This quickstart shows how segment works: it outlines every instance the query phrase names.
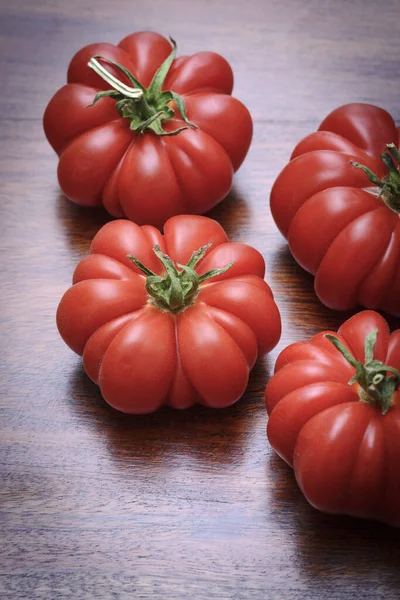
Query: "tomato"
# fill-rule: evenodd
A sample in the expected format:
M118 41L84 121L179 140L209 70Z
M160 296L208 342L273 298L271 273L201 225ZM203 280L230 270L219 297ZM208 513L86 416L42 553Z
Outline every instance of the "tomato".
M271 193L271 211L278 228L286 238L295 260L307 271L315 276L315 291L320 300L329 307L338 310L346 310L360 305L369 308L379 308L398 317L400 313L400 175L396 164L399 160L399 130L387 112L375 106L357 103L343 106L335 110L323 121L318 130L305 138L296 146L290 161L277 178ZM384 151L383 160L379 157Z
M91 244L91 253L78 264L73 277L73 285L63 296L57 311L57 325L63 340L76 352L83 355L83 362L87 375L99 385L105 400L113 407L125 413L150 413L164 404L183 409L198 403L217 408L229 406L241 397L247 385L249 373L258 356L270 351L279 341L281 330L280 315L269 286L264 280L265 265L261 254L252 247L239 243L229 242L223 228L214 220L201 216L181 215L169 219L164 226L164 236L152 226L140 226L126 220L119 220L108 223L98 232Z
M310 341L294 343L282 351L277 360L274 374L266 389L266 404L269 415L267 434L272 447L293 468L298 483L307 500L319 510L330 513L339 513L379 520L400 527L400 360L400 328L391 334L384 318L374 311L362 311L346 321L339 329L337 334L323 332L312 337Z
M58 177L61 188L69 199L81 205L92 206L102 205L113 217L126 217L140 224L151 224L160 227L171 216L183 213L202 213L210 209L225 197L231 188L233 174L244 160L252 138L252 120L246 107L231 95L233 84L233 73L227 61L215 52L204 52L175 58L176 45L157 33L139 32L127 36L117 45L97 43L84 47L73 57L68 69L67 84L58 91L47 106L44 116L44 131L50 143L59 156Z

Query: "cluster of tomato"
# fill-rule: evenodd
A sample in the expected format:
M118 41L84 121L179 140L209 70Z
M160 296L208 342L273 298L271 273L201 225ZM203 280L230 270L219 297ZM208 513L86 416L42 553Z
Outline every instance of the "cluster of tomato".
M87 206L103 205L112 216L120 218L105 225L92 240L91 253L77 265L71 286L58 307L57 324L62 337L75 352L83 355L84 368L110 405L125 413L150 413L164 404L181 409L200 403L215 408L230 406L244 394L255 359L275 347L281 337L281 318L270 288L264 280L265 264L260 252L245 244L229 242L223 228L214 220L199 215L223 199L231 188L233 174L243 162L252 138L252 120L245 106L231 96L233 77L229 64L219 55L209 52L176 58L176 44L157 34L144 32L128 36L117 45L95 43L80 50L69 64L68 83L51 99L43 119L46 135L59 156L59 182L68 199ZM366 309L345 322L337 332L322 332L308 342L292 344L281 352L266 390L269 441L284 460L293 466L299 484L308 500L321 510L374 518L400 526L400 329L391 334L385 320L376 312ZM317 130L299 143L271 191L271 214L299 264L315 276L315 293L326 306L340 310L362 306L400 316L400 217L399 130L386 110L365 104L350 104L333 111Z

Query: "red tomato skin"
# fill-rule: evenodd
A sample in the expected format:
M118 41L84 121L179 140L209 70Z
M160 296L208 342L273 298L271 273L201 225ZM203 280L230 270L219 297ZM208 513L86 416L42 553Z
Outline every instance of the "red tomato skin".
M239 242L230 243L221 225L209 218L193 215L179 215L166 222L163 235L152 226L141 226L126 220L117 220L106 224L97 234L91 243L91 254L79 262L74 273L72 286L61 299L57 313L57 324L64 341L76 352L83 355L83 363L88 376L99 386L106 401L117 410L132 414L151 413L165 404L178 409L186 409L198 403L218 409L231 405L242 396L247 386L249 374L258 356L270 351L279 341L281 330L280 314L268 284L263 280L265 264L260 252ZM150 269L161 275L164 269L152 250L156 243L177 263L186 264L193 252L211 241L215 242L195 269L199 275L235 262L228 271L200 284L199 292L193 303L180 313L172 314L156 308L145 290L145 278L127 255L133 254Z
M315 276L314 286L318 298L327 306L336 310L348 310L360 305L372 309L379 309L400 317L400 217L377 197L363 171L352 166L349 161L355 161L366 166L382 178L388 173L380 157L389 142L400 146L399 130L390 115L382 109L368 104L355 103L342 106L331 113L323 122L318 131L304 138L294 149L291 159L275 181L270 198L272 215L280 231L288 240L289 247L296 261L306 270Z
M399 458L400 412L398 408L393 409L394 430L389 433L386 429L383 416L377 408L360 402L352 402L331 407L318 414L303 427L297 439L294 457L294 466L297 482L310 503L321 511L333 513L346 513L356 517L375 518L395 526L400 526L400 479L392 458ZM395 502L388 503L388 487L395 492ZM394 444L392 455L386 456L386 446ZM391 472L390 478L385 474Z
M250 126L249 115L245 106L237 99L225 94L223 95L210 92L190 95L185 99L187 110L189 111L194 122L198 123L202 130L217 141L231 159L233 170L236 171L240 166L245 158L252 139L252 127ZM238 144L236 139L231 134L233 128L242 144Z
M296 479L307 500L315 507L324 512L374 519L400 527L400 472L398 468L400 457L400 391L395 392L393 404L385 416L378 407L359 401L358 384L349 387L347 383L356 372L326 338L322 332L307 342L296 342L282 351L277 361L275 374L267 385L265 396L269 419L267 427L268 438L273 448L294 470ZM366 336L374 329L379 329L374 358L398 369L400 365L400 329L390 334L388 325L381 315L373 311L363 311L346 321L335 334L348 348L357 360L364 361L364 345Z
M174 374L176 359L175 329L173 317L149 306L137 319L133 320L120 331L110 343L103 357L99 375L99 384L103 395L111 406L122 412L137 414L145 414L157 410L163 403L166 391L170 388Z
M84 133L70 142L61 155L58 166L58 177L60 185L65 193L72 201L85 206L101 206L101 192L119 162L121 155L125 153L131 143L131 135L128 125L120 119ZM96 156L96 168L93 167L93 156Z
M130 145L119 171L119 205L127 218L141 224L151 223L159 226L172 216L181 212L194 213L205 212L214 206L215 193L222 198L227 195L231 187L233 172L232 162L220 144L203 131L190 129L174 137L158 138L154 135L142 135L135 143Z
M74 351L80 354L83 352L87 339L100 327L113 319L138 310L144 306L147 296L145 292L143 279L138 276L136 280L122 279L91 278L77 283L66 292L58 308L57 315L57 326L62 337ZM73 315L73 323L71 326L71 311ZM101 297L101 303L97 300Z
M69 142L86 132L106 124L115 119L115 102L109 98L104 98L102 102L94 105L90 111L84 109L92 102L93 96L97 93L98 88L78 83L71 83L64 86L57 91L47 108L44 117L44 127L49 142L59 157ZM64 111L63 119L59 119L62 111ZM69 106L69 110L65 111L66 102Z
M238 100L232 97L233 77L232 69L224 58L212 52L200 52L194 55L175 59L164 83L163 89L172 89L184 98L188 118L197 125L197 129L189 128L175 136L161 138L152 133L137 134L129 129L129 119L121 118L112 99L103 97L94 107L88 107L98 91L110 88L87 64L92 56L100 55L129 69L144 86L148 87L157 69L172 51L171 43L160 34L149 32L137 32L126 37L116 46L107 43L91 44L81 49L72 59L68 69L67 84L56 93L47 106L43 121L45 134L60 158L58 177L60 186L67 197L74 202L86 206L104 206L114 217L125 217L139 224L151 224L160 228L171 217L177 214L201 214L213 207L229 193L234 173L244 160L252 139L252 119L246 107ZM185 124L177 113L175 118L165 123L165 131L172 131ZM130 81L114 67L108 66L110 72L128 85Z

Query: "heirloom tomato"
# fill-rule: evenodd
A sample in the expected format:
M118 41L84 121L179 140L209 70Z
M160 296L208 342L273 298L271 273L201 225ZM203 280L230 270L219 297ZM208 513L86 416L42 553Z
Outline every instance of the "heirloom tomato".
M126 37L118 45L95 43L83 48L73 57L68 69L67 84L58 91L47 106L44 117L44 130L50 143L59 156L58 177L61 188L70 200L86 206L102 205L114 217L126 217L138 223L160 226L171 216L183 213L202 213L210 209L227 195L231 187L233 174L244 160L252 138L252 122L249 112L241 102L232 97L233 75L230 65L222 56L212 52L200 52L191 56L176 57L176 45L157 33L137 32Z
M296 147L289 163L278 176L271 193L271 210L277 226L288 241L289 247L296 261L306 270L315 276L315 291L320 300L329 307L338 310L346 310L360 305L369 308L378 308L395 315L400 316L400 214L399 131L390 115L385 110L371 105L358 103L343 106L335 110L323 121L318 130L305 138Z
M62 298L57 311L57 324L64 341L76 352L83 355L83 363L88 376L99 385L105 400L118 410L128 413L151 413L164 404L183 409L198 403L217 408L229 406L241 397L247 385L249 373L258 356L270 351L279 341L281 329L280 315L269 286L263 279L265 267L263 257L256 249L241 243L229 242L223 228L214 220L202 216L183 215L170 218L164 226L164 236L153 226L139 226L127 220L119 220L108 223L96 234L91 246L91 254L79 263L73 276L73 285Z
M321 511L375 519L400 527L400 329L390 334L387 322L377 312L367 310L357 314L345 322L336 333L325 332L315 335L310 341L294 343L282 351L277 360L274 374L266 388L266 404L269 415L267 434L272 447L294 470L298 484L309 502Z

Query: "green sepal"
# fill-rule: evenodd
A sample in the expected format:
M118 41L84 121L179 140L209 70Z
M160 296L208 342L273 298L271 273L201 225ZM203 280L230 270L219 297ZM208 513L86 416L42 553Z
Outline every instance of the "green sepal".
M356 374L348 381L348 385L351 386L355 384L356 382L357 384L358 379L358 375Z
M216 276L228 270L233 264L233 262L220 269L212 270L201 276L197 274L194 268L198 262L202 259L212 243L211 242L193 253L187 265L178 265L181 270L179 271L169 256L163 252L158 245L154 246L153 251L162 264L165 270L165 274L160 276L154 273L132 255L127 255L133 262L146 276L146 289L150 297L153 298L154 304L161 310L176 313L180 312L192 304L198 291L199 284L206 279Z
M370 182L374 184L378 187L383 188L384 184L384 182L380 180L376 174L374 173L368 168L361 164L354 161L350 161L350 164L354 167L358 169L361 169L367 176Z
M154 132L156 135L161 136L165 135L165 133L162 127L162 125L159 119L157 120L152 122L148 125L148 129Z
M151 287L159 284L164 282L164 278L162 276L158 275L149 275L146 280L147 284Z
M171 107L167 105L160 109L162 112L162 120L167 120L172 118L175 116L175 112L172 107Z
M396 368L384 365L383 364L382 371L383 372L390 372L394 374L395 374L396 378L398 378L400 384L400 372Z
M141 270L146 276L151 277L158 277L154 272L149 269L142 263L134 256L134 255L130 254L126 256L135 264L139 270Z
M160 246L156 245L155 245L153 249L153 251L157 257L163 265L168 275L175 277L179 276L178 275L178 272L173 262L170 257L161 250Z
M380 361L373 358L374 350L377 341L378 329L375 329L367 335L365 342L365 365L358 361L337 337L330 334L324 335L356 370L355 375L349 380L348 385L353 385L358 382L360 400L380 407L384 416L392 405L393 395L400 385L400 371L393 367L386 365ZM393 373L394 376L387 377L388 372Z
M187 129L189 128L187 127L182 127L169 132L164 131L161 125L158 121L153 122L148 128L154 131L157 135L162 136L174 136Z
M213 242L214 241L210 241L208 244L201 247L196 251L193 252L188 262L188 267L194 269L194 268L204 257L208 249L212 246Z
M390 172L391 171L396 171L397 169L391 156L389 152L387 152L380 155L381 159Z
M200 283L210 278L211 278L215 277L224 273L233 266L234 262L232 262L221 268L212 270L211 270L200 276L199 281L200 279Z
M169 132L162 131L164 132L158 134L158 135L165 136L175 136L184 131L188 129L188 127L181 127Z
M168 102L173 101L176 107L184 122L190 127L195 128L199 127L188 119L184 100L182 96L177 93L173 91L163 91L160 95L157 106L160 108L164 107Z
M382 362L378 360L374 359L370 360L365 362L369 369L370 370L380 370L378 369L382 367Z
M165 60L160 66L156 72L153 78L147 91L147 95L148 99L152 100L156 100L160 96L163 85L172 64L175 59L176 55L176 43L171 36L170 39L173 47L171 52Z
M184 304L185 296L184 291L181 286L179 280L173 278L167 292L167 304L173 311L179 309Z
M184 271L179 274L180 276L181 284L183 288L186 299L190 295L194 294L198 290L199 280L197 273L191 268L187 265L177 265Z
M391 143L386 145L390 153L392 154L399 164L400 164L400 152L395 145L396 144Z
M377 328L368 334L365 340L365 363L369 363L374 360L373 359L374 349L376 343L378 331L378 329Z
M166 302L169 308L173 311L184 305L185 295L180 281L179 274L173 262L168 255L162 252L161 248L156 245L153 249L154 252L164 266L168 277L162 284L163 298Z
M133 103L131 99L123 98L116 103L116 107L119 113L123 118L127 118L131 120L139 119L142 123L142 118L138 112L136 105L134 100Z
M145 129L150 127L153 123L159 119L162 114L162 110L160 112L153 115L145 121L140 120L140 119L141 118L137 117L132 118L130 126L130 129L134 131L139 131L137 132L143 133Z
M167 104L173 100L171 91L162 91L157 100L157 108L160 109L164 109Z
M389 377L385 382L382 388L381 397L382 414L385 415L391 407L393 395L398 387L399 383L396 377Z
M141 127L143 123L139 116L133 116L131 117L130 118L130 129L133 131L137 131Z
M116 90L108 90L106 91L98 92L93 100L93 102L85 106L87 107L84 108L89 108L93 106L101 99L105 97L109 97L114 98L119 101L124 99L124 97Z
M324 337L330 341L335 347L353 367L357 370L358 365L360 364L353 356L350 352L339 339L335 336L331 334L325 334Z
M155 277L151 276L147 277L145 286L149 296L153 297L156 292L157 294L157 298L160 303L168 306L168 302L169 298L167 289L163 286L157 284L162 284L164 280L162 277L155 276Z
M180 95L175 92L171 91L170 93L179 113L186 124L190 127L198 129L198 126L188 120L184 100Z
M389 171L383 178L382 180L368 168L363 165L353 161L349 161L354 167L364 171L371 183L380 188L380 191L378 195L389 209L399 215L400 213L400 174L399 167L396 166L393 157L398 163L400 160L400 153L393 143L387 145L388 152L381 154L381 159Z

